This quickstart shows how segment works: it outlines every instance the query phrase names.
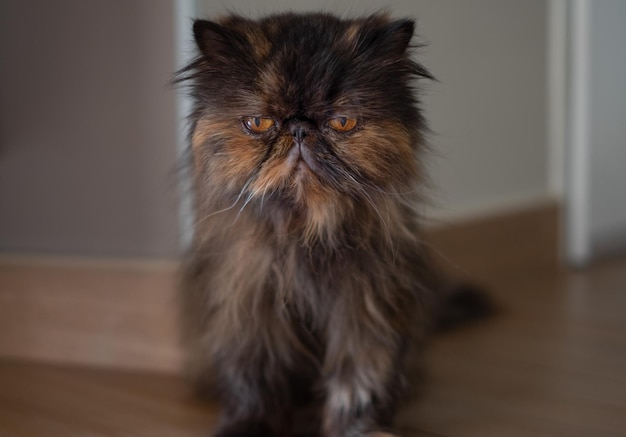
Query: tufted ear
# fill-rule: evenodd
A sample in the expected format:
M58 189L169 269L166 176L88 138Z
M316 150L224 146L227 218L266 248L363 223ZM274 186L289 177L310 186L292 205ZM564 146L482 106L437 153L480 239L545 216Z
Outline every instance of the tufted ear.
M412 61L407 50L414 35L415 24L414 20L409 19L389 20L384 16L374 16L362 23L362 28L358 49L360 53L383 62L396 62L402 60L413 74L420 77L435 80L435 78L419 63Z
M223 63L242 54L245 49L247 42L242 35L230 28L212 21L202 20L195 20L193 27L193 32L195 41L200 52L207 61L220 61Z
M380 57L395 58L401 57L405 54L413 35L415 24L413 20L405 19L390 21L386 15L374 15L364 20L357 25L361 28L352 34L358 35L357 50L361 53L369 53Z
M198 48L203 55L209 55L216 48L224 48L229 44L227 29L217 23L206 20L195 20L193 26L193 33L196 44Z
M405 53L414 34L415 22L409 19L402 19L390 22L380 30L380 43L385 45L389 49L390 54L399 56Z

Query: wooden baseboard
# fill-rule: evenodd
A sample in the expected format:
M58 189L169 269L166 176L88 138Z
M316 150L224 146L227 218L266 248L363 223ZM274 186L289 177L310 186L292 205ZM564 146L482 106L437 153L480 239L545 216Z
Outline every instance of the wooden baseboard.
M65 262L44 262L39 263L13 261L0 264L0 355L4 356L75 364L169 371L179 370L181 363L181 353L178 347L175 292L176 286L176 268L164 265L148 268L141 266L130 267L104 262L101 266L93 261L72 265Z
M505 276L528 274L544 270L553 270L560 267L560 207L556 201L547 201L543 203L517 210L480 217L432 229L427 232L427 240L435 253L435 257L446 272L455 277L459 276L486 282Z
M171 372L180 371L182 355L178 345L175 290L176 281L176 263L134 263L58 260L46 258L32 259L4 257L0 261L0 356L84 365ZM428 239L442 265L455 276L464 276L484 282L496 276L516 274L557 268L558 205L551 203L518 211L450 225L428 231Z

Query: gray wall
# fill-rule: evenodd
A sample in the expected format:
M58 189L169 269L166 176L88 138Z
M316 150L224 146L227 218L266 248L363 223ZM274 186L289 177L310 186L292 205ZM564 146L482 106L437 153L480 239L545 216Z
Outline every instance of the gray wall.
M135 0L113 1L81 0L1 0L0 5L0 251L41 254L170 257L177 253L175 146L176 122L173 93L167 85L174 67L173 7L169 0Z
M321 9L347 15L362 14L386 8L393 16L410 16L418 19L417 32L428 45L418 57L441 82L432 84L426 89L425 106L434 134L430 139L434 152L429 158L432 183L432 205L427 211L430 216L447 221L460 217L509 208L548 198L548 162L546 119L546 76L547 2L543 0L391 0L387 1L307 0L199 0L203 15L210 17L230 11L256 16L272 11Z
M622 0L590 0L590 75L589 79L590 107L590 137L589 141L590 163L590 198L589 211L592 243L594 251L600 253L626 249L626 3Z

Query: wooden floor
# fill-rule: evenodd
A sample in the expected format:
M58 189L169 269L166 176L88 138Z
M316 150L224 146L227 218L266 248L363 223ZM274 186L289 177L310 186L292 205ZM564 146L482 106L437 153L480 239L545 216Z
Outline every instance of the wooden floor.
M431 344L426 361L427 372L420 397L399 416L404 436L626 436L626 262L625 258L600 263L583 273L538 273L530 277L510 277L493 280L492 288L502 311L495 318L437 337ZM167 437L207 436L218 407L202 405L191 397L187 386L176 376L37 364L5 360L0 362L0 437Z

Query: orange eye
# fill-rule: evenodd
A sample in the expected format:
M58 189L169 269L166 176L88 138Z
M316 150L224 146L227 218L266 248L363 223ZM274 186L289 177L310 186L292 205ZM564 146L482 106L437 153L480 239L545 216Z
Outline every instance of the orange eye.
M350 131L355 128L358 120L346 117L337 117L329 120L328 125L333 129L339 132L346 132Z
M275 123L273 119L269 117L254 116L252 117L247 117L244 119L244 123L247 129L254 133L262 133L266 132L273 127Z

